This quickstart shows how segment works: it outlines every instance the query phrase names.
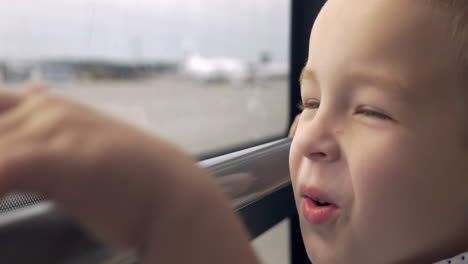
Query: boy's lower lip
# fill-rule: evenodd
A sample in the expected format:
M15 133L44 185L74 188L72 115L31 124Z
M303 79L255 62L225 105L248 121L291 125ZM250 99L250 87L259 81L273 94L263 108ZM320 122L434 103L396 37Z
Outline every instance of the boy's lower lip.
M322 206L318 206L311 198L307 197L303 197L302 206L302 212L305 219L309 222L315 225L320 225L325 223L331 220L336 214L338 207L335 205Z

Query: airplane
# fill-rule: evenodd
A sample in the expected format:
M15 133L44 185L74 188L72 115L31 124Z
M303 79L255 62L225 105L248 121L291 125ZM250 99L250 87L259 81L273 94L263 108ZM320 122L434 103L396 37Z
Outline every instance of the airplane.
M246 63L239 59L228 57L206 57L196 54L193 55L190 55L185 58L180 65L179 70L180 74L189 78L203 82L244 82L251 76L251 67Z

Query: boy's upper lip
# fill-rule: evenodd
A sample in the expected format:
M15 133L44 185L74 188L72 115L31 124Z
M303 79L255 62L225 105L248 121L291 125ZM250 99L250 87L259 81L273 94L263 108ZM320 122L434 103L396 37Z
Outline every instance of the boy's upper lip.
M301 197L306 197L314 200L318 200L332 204L338 207L338 205L334 199L329 195L322 191L317 187L312 185L301 184L300 187L300 193Z

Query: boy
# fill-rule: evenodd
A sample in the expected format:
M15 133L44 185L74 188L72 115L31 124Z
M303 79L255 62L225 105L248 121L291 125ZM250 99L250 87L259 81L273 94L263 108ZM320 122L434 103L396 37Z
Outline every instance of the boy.
M297 205L301 217L301 227L309 257L317 263L430 263L453 256L468 249L468 155L466 125L468 91L466 59L467 46L460 46L467 31L466 23L468 2L464 1L441 1L373 0L359 1L359 8L353 8L358 1L333 0L328 2L317 20L311 35L309 59L303 72L301 94L304 108L291 149L290 168ZM448 2L454 2L464 17L458 24L460 32L452 35L452 18L456 17ZM317 199L330 204L322 207Z
M468 154L465 116L467 112L467 51L466 40L468 8L466 1L446 0L330 0L319 15L311 35L309 59L301 77L303 109L290 152L290 170L305 243L309 256L314 263L432 263L446 259L468 250L468 190ZM207 174L193 165L194 161L168 143L73 103L44 95L24 96L4 93L0 97L0 104L3 114L0 120L0 146L5 150L0 160L0 185L3 192L12 190L39 191L56 200L85 226L103 240L113 245L136 249L145 263L257 263L245 233L223 196ZM464 261L462 254L446 262Z

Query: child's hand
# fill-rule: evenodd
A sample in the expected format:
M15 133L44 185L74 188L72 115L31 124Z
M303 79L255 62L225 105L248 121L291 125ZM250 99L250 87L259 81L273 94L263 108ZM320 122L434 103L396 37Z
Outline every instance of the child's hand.
M0 93L0 151L0 188L4 191L15 190L40 192L56 200L80 220L86 226L96 232L104 240L129 246L135 246L144 235L145 229L143 220L148 218L155 206L149 196L157 196L156 186L163 183L156 177L144 174L156 169L149 166L159 166L149 161L150 157L158 154L147 148L155 139L126 125L92 111L80 105L61 99L41 94L25 96L13 94ZM139 177L138 182L131 177Z
M227 257L229 263L255 263L255 258L248 244L247 235L212 179L203 171L194 165L195 161L173 146L123 123L67 100L42 94L23 95L0 92L0 194L13 191L39 192L54 200L96 236L107 243L136 250L149 263L156 261L163 263L220 263ZM184 248L185 254L177 253Z

